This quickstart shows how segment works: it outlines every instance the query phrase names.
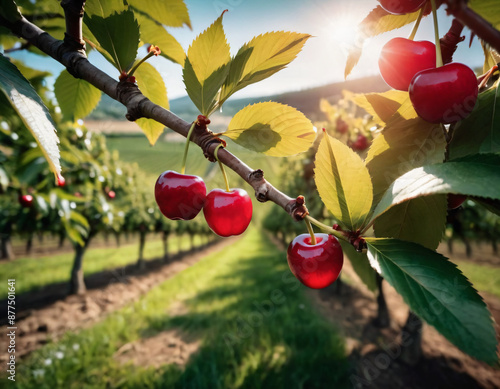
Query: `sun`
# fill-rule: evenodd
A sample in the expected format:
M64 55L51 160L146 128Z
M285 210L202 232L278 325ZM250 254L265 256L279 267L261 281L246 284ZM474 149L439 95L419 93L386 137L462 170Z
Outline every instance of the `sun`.
M337 16L329 22L327 28L324 32L332 43L338 45L342 50L346 52L355 45L359 40L359 31L358 26L360 18L352 14L344 13L341 15Z

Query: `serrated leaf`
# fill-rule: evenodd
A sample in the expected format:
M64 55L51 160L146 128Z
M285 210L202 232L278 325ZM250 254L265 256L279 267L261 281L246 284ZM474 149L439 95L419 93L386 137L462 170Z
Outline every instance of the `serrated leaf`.
M196 38L188 49L187 56L183 72L183 77L187 92L193 102L204 116L208 116L216 109L216 98L229 70L230 54L230 49L226 39L222 24L223 13L214 23Z
M57 79L54 85L54 91L63 115L66 119L74 121L85 117L96 107L100 100L101 96L101 91L96 88L85 80L78 79L69 74L68 70L63 70Z
M498 5L498 0L470 0L467 6L477 13L492 24L496 29L500 29L500 9Z
M478 154L461 159L440 164L428 165L411 170L394 181L385 193L375 210L372 218L375 218L387 210L392 206L420 196L451 193L495 199L500 200L500 155L494 154Z
M4 56L0 54L0 88L8 99L12 106L35 138L47 161L51 170L57 177L61 172L59 148L58 147L59 140L56 134L54 124L46 107L41 99L28 81L10 61Z
M133 7L139 10L163 25L174 27L181 27L185 25L191 28L191 24L187 8L183 0L150 0L146 1L140 0L126 0Z
M350 98L354 103L367 111L379 125L384 126L396 113L408 98L408 93L403 91L389 90L389 91L381 93L355 94Z
M137 80L137 84L142 93L154 103L166 109L169 109L169 104L166 87L160 73L151 65L147 63L144 63L139 66L135 72L135 76ZM141 118L136 121L146 135L151 145L154 145L164 129L164 125L154 120L145 118Z
M237 91L251 84L267 78L286 67L289 63L295 59L297 55L302 49L305 43L311 36L307 34L303 34L292 32L277 31L279 32L271 32L255 37L249 42L242 46L231 62L228 77L221 91L220 103L221 105L233 94Z
M112 63L120 72L128 70L135 60L139 43L139 26L132 11L128 10L119 13L114 13L109 16L105 17L94 15L90 17L86 15L84 16L85 23L99 44L101 48L107 52L112 61Z
M413 312L433 326L451 342L463 351L480 360L493 364L497 362L496 348L497 344L493 320L483 300L467 279L456 266L440 254L414 243L404 242L394 239L377 239L367 238L368 255L373 267L381 273L386 281L396 289Z
M396 121L388 125L374 140L368 152L366 163L371 175L374 189L374 203L376 204L393 181L400 176L414 168L427 164L442 162L444 157L446 142L440 125L431 124L417 117L417 119Z
M304 114L292 107L282 104L274 102L265 102L248 106L239 111L232 119L229 124L228 129L223 135L228 137L245 148L272 156L281 157L295 155L309 149L316 138L316 132L310 120L306 118Z
M395 238L400 240L414 242L433 250L437 248L443 236L446 225L447 207L446 195L435 195L416 198L394 206L378 217L375 221L374 226L375 236L380 237Z
M449 153L450 159L455 159L476 153L496 153L500 152L500 126L496 125L499 103L497 99L498 87L492 88L480 94L473 112L465 119L457 123L453 132L453 137L449 146Z
M344 241L339 240L340 245L341 244L343 252L348 258L354 270L359 277L368 288L369 290L374 291L377 289L376 276L376 272L371 266L368 259L366 252L357 252L351 244Z
M320 196L326 207L342 225L344 230L356 231L364 227L372 205L373 195L372 183L368 170L359 155L339 141L325 133L317 151L315 162L315 182Z
M123 0L87 0L85 3L85 14L90 17L95 15L104 18L110 16L115 13L120 13L125 11L129 8L125 5Z
M484 53L485 59L483 67L483 73L486 73L493 67L497 64L497 60L496 62L494 56L494 51L491 49L489 47L484 41L480 40L481 45Z
M361 56L364 43L367 39L392 30L400 28L414 21L418 18L419 11L404 15L392 15L386 11L379 5L369 13L367 17L359 24L358 29L357 36L355 40L356 44L351 46L349 50L345 71L345 79L349 75L358 62ZM430 13L430 3L425 10L424 15Z
M160 24L154 20L140 13L135 13L140 27L141 39L142 42L158 46L161 50L161 56L181 65L184 66L186 55L180 43Z

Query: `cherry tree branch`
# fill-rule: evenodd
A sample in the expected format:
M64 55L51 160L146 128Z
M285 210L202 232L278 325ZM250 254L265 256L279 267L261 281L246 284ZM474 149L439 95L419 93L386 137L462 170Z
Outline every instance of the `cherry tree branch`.
M64 41L57 40L49 34L24 18L11 22L0 17L0 24L5 26L18 36L23 38L57 61L64 65L70 74L77 78L85 80L112 98L118 101L127 107L126 118L132 122L142 117L153 119L185 137L188 133L190 124L163 107L155 104L143 95L137 85L129 82L118 82L89 62L83 49L78 45L81 34L71 24L69 20L75 21L77 16L80 20L77 24L81 30L81 18L83 14L75 11L79 8L74 6L75 2L83 8L84 0L67 0L68 5L65 9L68 27ZM236 173L254 189L257 200L261 202L271 201L279 205L296 220L302 220L308 213L302 198L298 201L281 192L264 179L264 174L262 170L254 170L222 147L218 149L217 156L221 162ZM201 147L206 157L212 160L216 147L222 142L203 127L196 126L190 140Z
M481 39L486 42L498 52L500 53L500 32L486 20L479 15L467 6L467 0L444 0L448 7L447 9L447 13L452 15L473 32Z

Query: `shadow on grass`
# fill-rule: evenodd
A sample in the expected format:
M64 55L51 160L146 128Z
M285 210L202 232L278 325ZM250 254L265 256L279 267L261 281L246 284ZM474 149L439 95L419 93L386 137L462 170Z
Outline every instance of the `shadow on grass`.
M254 250L248 255L242 254L239 260L229 259L224 269L215 276L212 281L194 296L183 301L188 313L179 315L166 314L150 319L148 328L143 329L143 335L149 336L153 333L173 329L179 329L188 336L199 336L203 342L198 352L193 355L183 370L169 366L150 383L150 387L189 388L309 388L348 387L350 368L345 353L343 340L334 328L312 308L304 293L304 288L293 276L287 268L285 254L277 250L263 235L252 241ZM136 387L145 382L146 371L127 383L125 387Z

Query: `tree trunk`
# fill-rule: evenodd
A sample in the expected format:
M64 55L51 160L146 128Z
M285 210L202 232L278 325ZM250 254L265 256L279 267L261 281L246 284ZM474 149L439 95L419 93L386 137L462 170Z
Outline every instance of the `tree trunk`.
M388 309L387 305L383 291L383 277L377 273L376 276L377 287L379 292L377 296L377 316L374 320L373 323L376 327L381 328L385 328L389 327L390 323L390 318Z
M190 234L190 241L191 251L195 251L196 250L195 243L195 236L194 234Z
M83 264L83 259L86 249L88 245L88 241L86 241L84 246L75 245L75 255L73 265L71 272L70 289L70 294L83 294L86 292L86 288L84 280L84 276L82 264Z
M28 237L26 244L26 253L27 255L31 254L32 248L33 238L33 234L30 234Z
M10 239L10 235L5 235L3 236L2 236L0 244L1 244L1 257L2 259L13 260L15 259L15 256L13 252L12 244Z
M59 235L59 239L58 246L60 250L63 247L66 236L64 233L62 233Z
M447 244L448 248L448 252L450 255L453 254L453 241L450 237L450 239L448 239Z
M115 231L115 236L116 246L119 247L120 247L121 243L120 238L120 233L116 232Z
M164 231L162 235L163 248L164 256L163 255L164 262L167 262L169 258L168 249L168 241L169 233Z
M498 248L496 239L492 238L491 242L492 246L492 248L494 255L498 255Z
M422 354L422 338L423 322L416 314L409 310L408 320L402 330L401 345L401 357L402 361L411 366L415 366L420 361Z
M139 237L139 257L137 263L138 268L140 269L144 269L145 267L144 254L144 250L146 239L146 231L141 229Z
M181 254L182 252L182 244L181 246L182 240L182 235L179 235L177 236L178 240L178 254Z

